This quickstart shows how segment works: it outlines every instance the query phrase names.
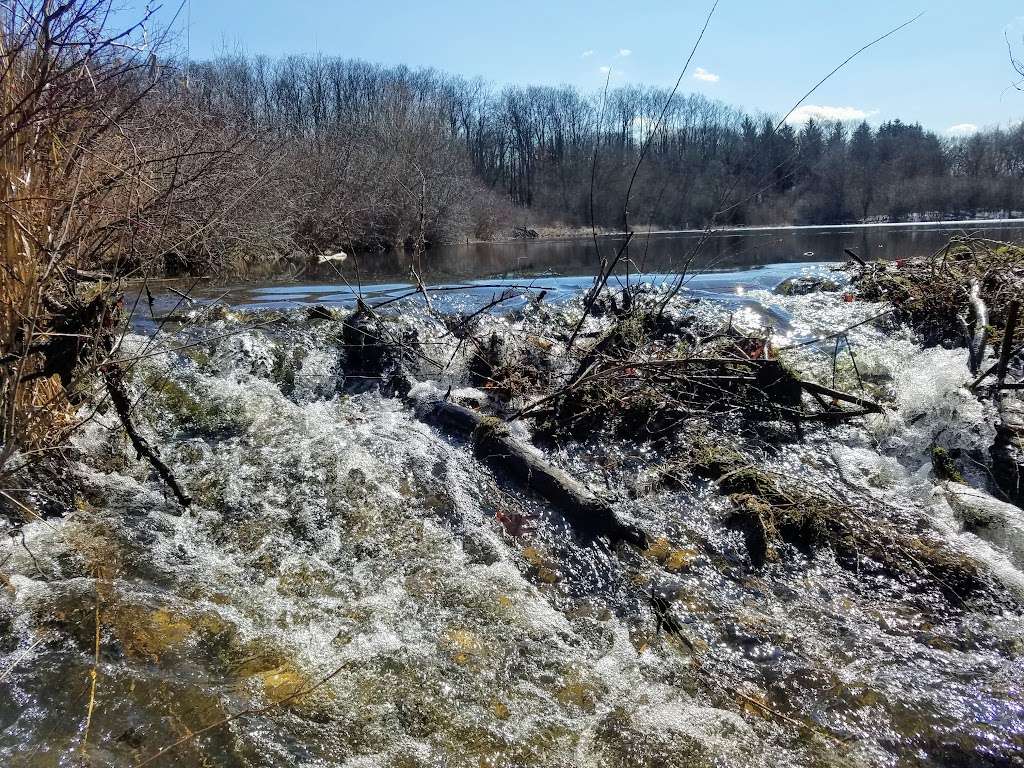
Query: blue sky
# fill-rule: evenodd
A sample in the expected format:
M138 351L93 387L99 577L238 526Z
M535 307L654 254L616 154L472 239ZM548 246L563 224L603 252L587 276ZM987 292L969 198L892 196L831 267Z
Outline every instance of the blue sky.
M1007 30L1024 55L1024 3L1019 0L847 0L722 0L684 87L754 111L784 112L817 80L864 43L924 10L922 19L859 57L809 99L809 113L880 121L897 117L943 132L968 132L971 126L1006 124L1024 119L1024 94L1013 89L1014 73L1009 64L1004 37ZM594 90L603 85L602 67L613 67L613 82L673 83L709 7L693 0L635 0L631 3L590 0L488 2L484 0L386 0L354 2L347 0L192 0L177 22L183 28L190 17L188 40L193 57L208 56L226 47L274 55L311 51L386 63L428 66L468 75L480 75L496 84L571 84ZM166 0L165 14L177 7L177 0Z

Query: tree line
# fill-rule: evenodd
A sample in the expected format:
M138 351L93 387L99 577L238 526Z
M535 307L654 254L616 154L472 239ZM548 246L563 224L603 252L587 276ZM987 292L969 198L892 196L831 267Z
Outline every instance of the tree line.
M243 206L225 217L211 237L240 257L258 256L258 251L421 248L440 241L501 236L515 223L621 228L628 226L691 227L762 224L830 224L879 219L898 221L917 215L961 218L1019 209L1024 178L1024 124L953 139L896 119L874 126L812 120L801 126L779 123L775 115L748 113L698 94L670 94L662 88L628 85L587 94L571 86L492 87L484 81L435 71L316 56L269 57L232 55L178 67L164 89L169 112L185 109L260 143L259 165L246 174L261 180ZM628 213L623 210L624 195L644 147L647 151L635 179Z

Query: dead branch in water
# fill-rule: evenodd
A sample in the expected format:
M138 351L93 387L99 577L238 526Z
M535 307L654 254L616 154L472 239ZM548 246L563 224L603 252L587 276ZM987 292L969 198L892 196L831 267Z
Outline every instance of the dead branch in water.
M139 433L133 422L131 414L132 402L125 385L123 371L117 366L112 364L105 367L102 374L106 390L123 427L140 459L145 458L183 506L188 509L192 499L184 492L173 473L161 459L158 450L149 444L148 440Z
M638 528L622 521L607 502L602 501L585 486L565 472L546 461L536 449L510 436L503 421L451 402L440 401L433 404L427 412L427 420L472 441L475 454L496 470L512 477L525 489L535 493L550 503L569 520L574 530L583 538L605 537L614 542L623 541L643 550L648 544L647 535Z
M646 535L639 529L620 520L612 507L567 473L547 461L537 449L510 435L504 422L445 399L430 404L424 409L407 397L417 382L404 371L403 357L414 342L394 343L394 335L382 327L382 320L363 306L345 320L346 354L346 375L365 381L374 381L410 402L424 420L471 442L475 454L497 471L510 477L528 491L537 494L564 515L581 538L605 537L613 542L624 541L642 549L646 546Z

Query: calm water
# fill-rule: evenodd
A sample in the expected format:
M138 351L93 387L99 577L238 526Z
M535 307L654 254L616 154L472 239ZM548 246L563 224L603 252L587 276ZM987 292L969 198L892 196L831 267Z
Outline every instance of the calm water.
M714 233L701 245L702 232L636 233L628 251L634 270L673 273L692 257L694 270L739 269L779 263L845 261L847 247L865 258L898 259L933 253L945 245L951 236L962 231L988 238L1018 242L1024 239L1024 221L1006 221L915 225L911 224L837 227L749 229ZM568 276L593 275L598 261L591 237L497 243L475 243L435 248L422 258L421 274L425 279L440 280L524 274L555 273ZM364 279L408 278L411 259L405 255L362 257L359 267ZM613 257L625 240L618 235L597 238L601 255ZM345 275L355 276L354 264L346 266ZM333 272L329 266L319 274L326 276Z
M428 285L459 284L471 289L433 299L439 305L464 298L489 299L498 287L530 284L549 290L549 300L572 296L589 285L598 265L598 253L612 259L625 240L619 236L601 236L596 243L590 238L451 245L433 249L418 260L406 254L375 254L305 269L284 279L185 283L181 288L200 303L217 301L235 308L284 308L312 304L351 306L358 294L375 301L406 295L413 286L410 270L413 266ZM646 279L654 280L679 271L690 261L688 290L718 293L772 287L808 264L846 262L845 248L867 258L894 260L931 254L943 247L952 235L963 232L987 238L1018 242L1024 240L1024 220L940 224L753 229L714 233L703 242L702 232L665 232L635 235L619 274L643 272ZM182 308L180 297L170 293L159 294L154 312L157 316Z

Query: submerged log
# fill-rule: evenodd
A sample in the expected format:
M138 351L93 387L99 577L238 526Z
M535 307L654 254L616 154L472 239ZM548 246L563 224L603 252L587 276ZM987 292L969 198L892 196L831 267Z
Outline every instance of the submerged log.
M806 488L784 475L759 468L754 458L730 448L699 443L690 469L697 475L716 482L719 490L731 500L734 509L725 522L728 526L743 534L752 566L759 567L783 557L782 543L808 554L821 547L831 548L840 566L859 572L864 568L876 567L910 585L919 583L922 575L932 582L948 597L962 603L967 597L984 593L992 588L993 582L987 568L966 554L949 546L933 531L903 527L883 517L870 516L838 497Z
M966 529L1009 553L1017 566L1024 564L1024 512L1019 507L999 500L986 493L961 483L946 481L944 485L947 501L958 516Z
M644 550L648 544L647 535L638 528L622 521L609 504L598 497L583 484L546 460L536 448L511 436L503 420L485 416L467 407L446 401L431 404L424 413L425 420L463 438L471 439L476 455L496 470L509 476L525 488L549 502L561 512L580 536L587 539L605 537L614 542L623 541Z

